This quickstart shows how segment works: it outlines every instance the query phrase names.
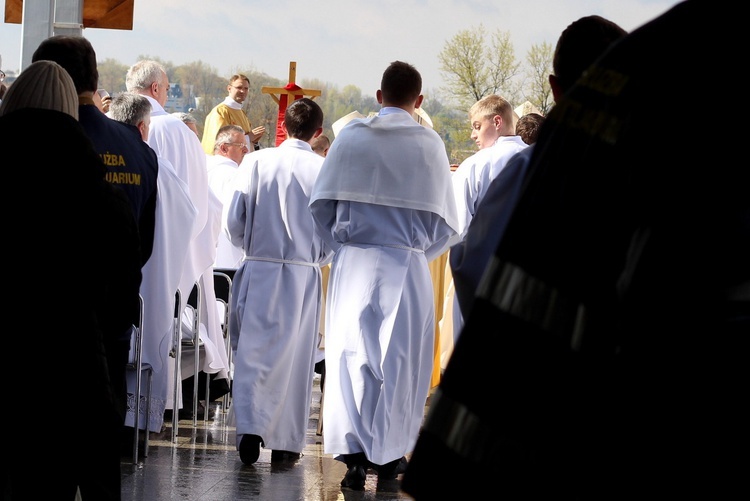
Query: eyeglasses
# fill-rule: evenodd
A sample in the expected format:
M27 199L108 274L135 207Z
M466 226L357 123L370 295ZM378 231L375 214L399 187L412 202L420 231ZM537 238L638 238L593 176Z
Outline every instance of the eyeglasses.
M223 143L229 146L235 146L245 150L249 151L249 149L246 143L240 143L226 142L228 143Z

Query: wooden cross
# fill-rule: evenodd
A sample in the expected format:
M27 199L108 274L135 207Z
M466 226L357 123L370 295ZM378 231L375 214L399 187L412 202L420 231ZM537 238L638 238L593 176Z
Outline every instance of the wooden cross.
M286 138L281 125L284 118L284 114L289 103L306 96L313 98L321 95L321 90L307 89L303 89L296 85L296 62L290 62L289 67L289 83L284 87L275 87L263 86L261 90L264 94L269 94L279 106L279 110L276 131L276 146L280 145Z

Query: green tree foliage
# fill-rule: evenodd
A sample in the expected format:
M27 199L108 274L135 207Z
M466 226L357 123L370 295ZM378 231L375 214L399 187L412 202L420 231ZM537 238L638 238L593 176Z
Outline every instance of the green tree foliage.
M422 105L423 110L429 115L433 123L434 130L440 135L446 145L446 150L451 164L457 164L476 151L476 147L470 137L470 130L467 115L467 110L452 107L447 104L450 100L437 91L426 92Z
M548 78L552 71L552 64L554 48L551 44L545 42L538 45L533 45L527 54L526 59L528 65L527 74L526 72L528 94L526 94L526 99L533 104L541 111L543 115L547 115L552 106L553 100L551 89Z
M459 107L467 110L474 103L487 95L498 94L513 102L518 93L518 86L514 81L520 70L521 63L516 61L513 46L508 32L496 30L488 40L486 29L480 23L479 27L460 31L445 43L443 50L438 55L442 75L446 83L444 91L451 95Z
M446 144L446 150L453 163L458 163L477 150L469 136L468 109L478 100L488 95L499 94L517 106L528 100L545 114L550 108L551 92L547 78L552 69L551 64L554 48L547 42L534 46L527 54L525 63L530 67L522 72L522 61L516 61L513 45L508 32L496 30L488 37L487 31L481 23L478 27L460 31L446 42L438 57L443 78L447 84L442 90L446 106L441 110L439 119L433 116L433 123Z

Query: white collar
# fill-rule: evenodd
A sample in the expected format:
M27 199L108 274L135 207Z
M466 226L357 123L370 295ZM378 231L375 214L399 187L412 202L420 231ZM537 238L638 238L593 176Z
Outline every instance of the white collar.
M228 96L224 99L223 104L233 109L239 110L242 109L242 105L230 97Z

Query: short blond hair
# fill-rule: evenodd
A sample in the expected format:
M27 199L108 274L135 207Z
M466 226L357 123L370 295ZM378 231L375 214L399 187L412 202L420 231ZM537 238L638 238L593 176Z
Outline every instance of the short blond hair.
M512 135L515 131L513 108L506 98L495 94L490 94L489 96L485 96L474 104L469 109L469 121L475 118L479 118L491 120L495 115L499 115L503 120L503 133Z

